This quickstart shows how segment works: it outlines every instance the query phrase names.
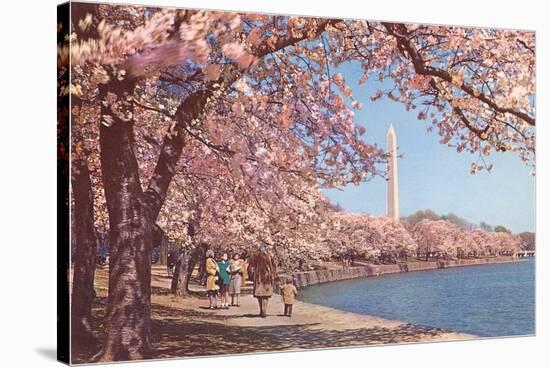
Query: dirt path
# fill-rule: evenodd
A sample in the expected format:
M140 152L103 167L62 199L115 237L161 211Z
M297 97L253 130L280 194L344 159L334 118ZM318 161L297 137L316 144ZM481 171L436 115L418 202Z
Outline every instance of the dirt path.
M448 332L437 328L419 326L365 315L361 315L297 301L291 318L282 316L283 308L280 296L276 295L270 300L267 319L258 318L258 306L255 298L248 295L243 297L240 307L232 307L227 310L206 310L208 303L206 299L191 298L186 300L163 296L154 296L153 318L160 331L155 340L158 346L156 353L156 358L213 354L232 354L241 353L355 346L379 344L472 339L472 335Z
M257 316L259 311L256 299L250 295L243 295L241 299L241 307L232 307L226 310L209 310L207 298L193 296L186 298L176 297L170 294L166 288L168 281L161 276L154 275L153 284L152 307L152 328L154 351L152 358L171 358L223 354L234 354L260 352L342 347L395 343L406 343L471 339L476 337L472 335L448 332L438 328L421 326L338 310L327 307L296 301L292 318L282 316L283 308L280 296L276 295L269 302L268 317L264 319ZM94 310L94 330L98 330L98 338L102 333L102 319L105 303L106 289L102 284L108 279L104 269L100 269L96 277L98 297ZM89 344L84 348L75 348L73 363L86 362L99 347L99 343Z

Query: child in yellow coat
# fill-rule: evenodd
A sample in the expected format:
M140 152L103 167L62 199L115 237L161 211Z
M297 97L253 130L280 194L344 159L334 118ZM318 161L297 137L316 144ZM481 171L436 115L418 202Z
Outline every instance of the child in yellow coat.
M293 283L292 279L288 278L285 285L280 286L280 288L284 305L284 315L290 317L291 317L294 303L295 297L298 293L296 288Z

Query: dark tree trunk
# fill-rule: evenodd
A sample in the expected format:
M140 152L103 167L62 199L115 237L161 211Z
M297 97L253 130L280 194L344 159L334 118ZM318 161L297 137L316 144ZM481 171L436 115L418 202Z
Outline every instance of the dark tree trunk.
M206 251L208 246L203 243L193 249L190 253L186 252L179 255L175 267L175 271L172 280L172 293L177 295L184 296L189 293L189 282L193 271L197 264L199 264L199 282L201 270L204 266L206 258Z
M206 270L206 266L205 261L199 262L198 275L199 284L204 285L206 284L207 276Z
M160 258L159 260L161 265L167 265L168 259L168 241L166 237L163 237L160 243Z
M172 292L176 295L184 297L184 296L188 295L188 287L190 272L190 263L191 258L186 251L180 251L178 258L175 265L175 269L172 280Z
M152 250L158 247L159 251L159 256L158 261L160 265L167 265L167 248L168 240L164 232L158 225L159 224L154 224L152 228Z
M205 243L201 243L194 251L192 255L191 262L192 260L192 266L190 263L190 270L189 268L190 274L194 269L197 263L198 265L198 278L199 284L204 285L206 282L206 252L208 249L208 245Z
M176 295L178 291L179 281L179 274L181 270L181 266L180 268L178 261L179 261L179 255L174 266L174 270L172 275L171 288L171 292Z
M139 178L139 171L133 148L133 131L131 122L120 120L107 106L101 105L102 120L109 116L113 124L108 127L103 124L100 129L101 162L103 182L109 215L110 231L109 291L106 315L106 338L102 350L94 357L93 361L109 361L132 360L148 358L151 351L150 304L150 295L152 236L152 221L145 202ZM127 80L120 82L113 78L110 83L101 87L100 92L103 99L109 91L122 100L125 93L134 89L133 83Z
M149 358L152 348L151 341L150 312L151 308L150 293L152 243L152 231L157 217L164 202L169 185L176 171L175 167L183 149L182 132L178 128L179 134L166 137L149 187L144 194L141 186L137 162L133 148L134 139L133 128L133 121L124 121L111 111L110 107L102 103L101 110L102 121L111 121L111 126L101 125L100 132L101 163L104 189L109 215L111 250L109 265L109 294L106 315L106 338L102 350L91 360L104 362L109 361L132 360ZM178 124L187 124L199 115L210 93L202 90L188 96L178 109ZM105 101L108 92L116 95L118 101L125 100L126 95L134 93L135 81L126 79L119 82L115 76L108 84L100 86L100 98Z
M86 162L80 162L75 164L73 168L72 189L74 201L74 224L76 244L73 273L71 308L71 336L75 345L75 341L85 343L94 338L91 326L92 314L92 304L94 297L94 277L97 249L97 236L94 223L93 202L93 196L89 170Z

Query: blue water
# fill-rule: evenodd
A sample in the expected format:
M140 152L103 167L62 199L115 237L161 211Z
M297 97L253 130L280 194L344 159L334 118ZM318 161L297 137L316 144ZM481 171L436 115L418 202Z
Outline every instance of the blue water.
M534 257L514 263L496 264L463 267L388 275L380 277L349 280L311 286L301 290L298 298L306 302L319 304L347 311L377 316L423 325L438 327L451 331L462 332L488 337L535 334L535 314Z

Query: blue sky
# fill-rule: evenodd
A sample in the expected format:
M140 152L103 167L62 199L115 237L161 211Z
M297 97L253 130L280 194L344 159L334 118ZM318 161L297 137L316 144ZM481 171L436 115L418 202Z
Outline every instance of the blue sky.
M494 165L492 172L482 171L474 175L470 175L470 165L477 157L465 152L458 154L455 149L439 143L439 137L436 132L426 132L426 122L417 120L417 111L407 112L403 105L386 99L373 102L369 99L382 84L370 81L359 87L356 82L361 72L353 66L348 64L340 69L353 91L355 98L364 104L364 108L356 112L355 122L367 128L364 139L385 149L386 145L385 138L389 124L393 123L397 136L398 153L402 155L398 160L400 207L401 216L409 215L418 210L431 209L440 214L454 213L473 223L484 221L492 225L503 225L515 232L534 231L535 225L535 177L530 175L531 170L515 153L494 153L485 160ZM334 203L338 202L345 210L352 212L363 212L375 215L384 215L386 211L386 181L382 178L378 177L371 181L357 186L349 185L341 190L333 189L323 191Z

